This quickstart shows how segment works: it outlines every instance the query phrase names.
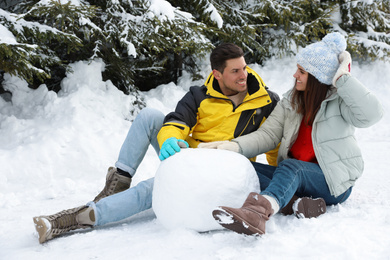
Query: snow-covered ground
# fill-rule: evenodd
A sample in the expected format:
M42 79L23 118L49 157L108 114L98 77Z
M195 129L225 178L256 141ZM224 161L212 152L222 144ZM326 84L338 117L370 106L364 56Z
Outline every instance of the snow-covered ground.
M390 108L390 63L376 62L364 66L353 62L352 73L380 98L385 109L385 117L376 125L367 129L358 129L356 133L366 162L364 175L357 183L350 198L344 204L330 207L327 213L315 219L298 219L293 216L274 215L267 223L267 233L261 237L248 237L226 230L199 233L188 229L167 230L156 218L151 209L119 223L90 230L78 231L41 245L34 228L32 217L43 214L51 214L61 210L81 205L92 199L103 188L107 168L114 165L121 145L131 124L130 107L131 97L124 95L109 82L102 82L101 63L95 62L90 65L80 62L74 65L74 73L64 79L61 93L48 92L45 86L32 90L27 88L26 84L14 78L7 78L5 82L13 94L12 104L0 99L0 259L232 259L390 259L390 178L389 174L390 138L390 118L387 112ZM293 59L271 60L264 66L252 65L271 89L281 95L291 87L296 66ZM184 76L178 84L166 84L143 94L148 105L167 113L174 109L176 103L192 85L201 82L192 82ZM152 148L150 149L134 180L133 185L154 175L160 163ZM204 77L210 72L207 66ZM264 157L259 157L258 161L264 161Z

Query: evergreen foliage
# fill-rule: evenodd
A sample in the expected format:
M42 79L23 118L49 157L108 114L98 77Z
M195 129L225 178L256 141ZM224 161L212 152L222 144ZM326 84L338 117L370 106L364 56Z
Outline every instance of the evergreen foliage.
M354 55L362 59L367 59L374 60L378 58L383 59L388 59L390 56L390 1L386 0L360 1L348 1L342 0L340 3L341 22L339 25L341 30L345 31L348 35L348 42L349 48Z
M201 0L202 1L187 0L183 1L175 0L170 0L171 3L192 14L201 22L214 29L208 31L207 37L216 45L222 42L233 42L242 47L246 53L246 60L250 63L255 62L261 64L266 60L274 56L281 57L285 55L292 55L296 53L297 46L305 46L309 41L321 39L332 27L331 14L334 9L331 5L317 1L302 0L298 1L283 1L277 0L249 1L245 0L225 1ZM218 19L210 19L217 12L224 25L221 26L217 23Z
M125 85L135 85L141 90L148 90L155 87L160 84L175 81L181 74L183 70L197 72L193 69L196 65L195 60L212 49L212 44L205 38L204 31L208 29L204 24L194 21L190 15L176 9L172 12L165 14L157 15L151 11L152 7L150 1L142 0L137 1L107 1L104 7L100 7L104 10L105 18L101 21L103 30L106 33L110 43L109 48L106 48L103 57L109 66L116 66L114 70L109 71L111 75L117 73L118 78L122 77ZM117 51L110 53L111 48ZM116 64L122 61L122 64Z
M86 52L85 39L87 26L79 23L93 15L94 7L75 7L69 3L63 4L57 1L51 1L49 5L36 4L29 6L30 1L13 7L25 13L21 14L15 14L2 11L0 17L4 25L15 36L16 44L6 44L0 51L5 54L4 59L8 64L0 67L3 70L13 75L17 75L28 81L31 87L38 87L43 81L47 84L49 88L58 91L60 90L59 83L65 75L69 63L79 60L87 59L88 57L82 54ZM9 52L4 52L7 48Z
M388 0L340 0L336 1L284 0L233 0L229 1L213 0L81 0L77 1L57 0L42 1L36 0L21 1L5 0L0 3L0 28L8 34L0 36L0 79L5 72L26 79L33 88L45 83L51 90L58 91L70 63L81 60L102 59L106 65L103 75L103 80L110 80L125 93L138 96L138 90L148 90L164 83L176 82L183 70L190 72L195 78L198 74L197 61L209 53L214 45L224 42L233 42L243 47L248 63L261 63L270 58L296 54L299 48L318 40L331 31L339 31L347 37L349 50L355 57L363 60L378 59L390 59L390 5Z

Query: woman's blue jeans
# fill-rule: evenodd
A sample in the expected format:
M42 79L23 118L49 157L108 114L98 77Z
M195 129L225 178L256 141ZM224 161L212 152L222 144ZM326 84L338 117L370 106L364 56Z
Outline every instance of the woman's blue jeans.
M276 199L281 209L286 206L293 196L303 197L306 196L316 198L320 197L324 199L327 205L332 205L344 202L348 198L352 191L352 187L338 197L335 197L331 195L323 173L318 164L296 160L297 159L286 159L280 163L277 167L254 162L252 163L257 173L260 182L261 190L260 195L268 195Z

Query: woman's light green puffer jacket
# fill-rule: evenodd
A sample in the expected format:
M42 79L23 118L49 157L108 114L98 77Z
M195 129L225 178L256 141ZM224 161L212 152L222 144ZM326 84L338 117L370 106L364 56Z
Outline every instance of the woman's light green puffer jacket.
M332 88L327 99L322 102L321 107L314 120L312 134L313 145L317 160L325 176L330 191L333 196L339 196L352 186L362 174L364 168L364 164L361 152L354 135L355 127L362 128L371 126L380 120L383 115L383 109L377 98L361 83L355 78L349 75L344 75L336 81L336 88ZM253 157L273 149L281 142L278 154L278 164L288 157L288 151L296 140L302 117L292 109L289 97L290 91L285 94L269 117L258 130L250 134L234 139L240 145L240 153L249 158Z

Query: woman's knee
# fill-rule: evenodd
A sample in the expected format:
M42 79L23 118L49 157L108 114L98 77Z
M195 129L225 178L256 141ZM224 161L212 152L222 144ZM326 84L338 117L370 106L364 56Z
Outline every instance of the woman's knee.
M300 161L299 161L295 159L286 159L279 163L278 167L286 169L290 172L294 174L298 174L298 173L302 168L301 164L300 166Z

